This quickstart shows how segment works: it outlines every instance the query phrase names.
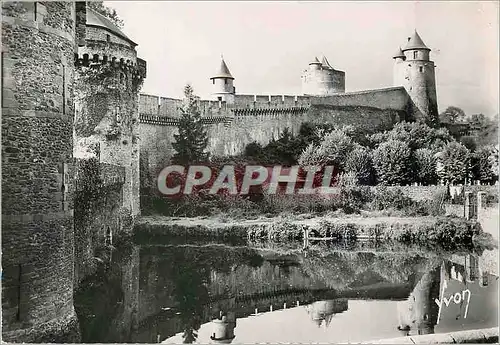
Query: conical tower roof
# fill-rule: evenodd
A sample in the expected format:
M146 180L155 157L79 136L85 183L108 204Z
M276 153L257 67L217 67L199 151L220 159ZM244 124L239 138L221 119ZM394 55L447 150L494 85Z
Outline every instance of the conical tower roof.
M315 57L314 58L309 64L309 65L314 64L320 64L321 66L321 62L317 59L319 58Z
M410 38L406 46L402 51L414 49L419 49L430 50L424 43L420 36L418 34L416 30L415 30L413 34Z
M221 58L221 63L219 69L214 76L209 79L213 79L220 78L225 78L234 79L234 78L231 74L223 58Z
M324 57L323 55L322 60L322 65L324 68L333 69L333 68L329 63L325 55Z
M400 46L393 56L393 58L404 58L405 56Z

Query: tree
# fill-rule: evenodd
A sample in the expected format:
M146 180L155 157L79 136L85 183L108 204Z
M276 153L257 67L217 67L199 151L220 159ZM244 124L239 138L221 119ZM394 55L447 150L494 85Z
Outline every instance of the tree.
M346 171L355 174L358 184L368 185L373 183L373 168L371 155L369 149L359 146L350 152L347 157L346 166Z
M103 1L88 1L87 4L90 8L107 18L114 24L119 28L122 29L124 25L124 24L123 20L119 17L115 9L108 7L103 4Z
M452 183L464 183L468 174L470 166L470 152L465 146L457 142L450 142L445 147L443 151L439 155L438 160L441 166L438 172L439 177L443 179L445 182Z
M439 119L441 123L454 123L461 122L465 121L466 116L464 111L461 109L457 107L451 106L449 106L444 112L439 115Z
M404 142L396 140L390 140L381 144L373 153L373 162L376 172L378 182L384 185L404 185L410 181L411 161L411 151L408 145Z
M335 129L324 135L324 138L319 145L314 145L312 142L301 155L299 159L299 163L301 166L314 165L334 165L337 169L342 170L344 169L348 154L353 150L355 145L350 137L342 130L338 129Z
M437 164L437 159L433 151L423 148L425 149L419 149L414 152L415 172L415 181L420 183L424 185L432 185L437 183L438 179L437 170L436 172Z
M193 88L189 85L185 85L184 92L185 97L181 110L181 116L179 120L178 133L174 136L175 141L172 143L175 153L172 159L174 163L183 165L206 162L209 156L205 151L208 145L208 138L206 130L201 121L201 115L197 105L198 98L194 94Z
M495 179L494 166L494 147L482 147L472 154L471 157L472 175L475 180L478 180L484 183L491 183Z
M392 130L381 133L377 133L370 136L370 140L375 146L389 140L396 140L406 142L413 151L421 148L425 148L437 151L442 149L446 143L453 141L453 137L449 133L447 129L443 128L436 129L431 127L424 123L420 122L401 122L396 124Z

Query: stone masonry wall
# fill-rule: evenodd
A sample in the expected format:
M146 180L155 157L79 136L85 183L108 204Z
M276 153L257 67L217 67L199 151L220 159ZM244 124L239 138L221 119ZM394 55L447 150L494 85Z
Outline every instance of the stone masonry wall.
M75 165L76 184L75 199L81 203L75 206L75 289L85 277L94 273L100 263L107 261L113 243L120 239L122 233L127 231L127 227L131 225L127 220L127 214L123 213L122 207L123 199L123 184L125 180L125 171L124 167L103 163L98 163L95 159L96 173L99 181L90 181L88 176L82 176L89 173L88 169L84 169L85 165L90 166L92 162L85 160L76 160ZM93 182L99 189L99 194L93 193L88 187L87 182ZM85 210L79 209L84 206Z
M3 271L2 292L2 339L9 342L48 342L79 341L79 332L73 305L73 251L74 247L72 197L73 192L71 173L73 113L73 67L75 31L75 4L70 2L2 2L2 266Z

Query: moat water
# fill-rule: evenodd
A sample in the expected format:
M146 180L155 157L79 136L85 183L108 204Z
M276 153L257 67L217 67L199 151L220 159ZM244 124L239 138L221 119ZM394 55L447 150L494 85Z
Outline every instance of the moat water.
M498 278L482 270L479 255L470 253L394 252L379 249L373 250L337 248L326 245L311 248L305 252L299 248L213 244L150 244L146 242L110 251L99 272L83 281L75 295L75 306L79 319L83 342L206 343L324 343L357 342L411 335L493 327L498 325Z

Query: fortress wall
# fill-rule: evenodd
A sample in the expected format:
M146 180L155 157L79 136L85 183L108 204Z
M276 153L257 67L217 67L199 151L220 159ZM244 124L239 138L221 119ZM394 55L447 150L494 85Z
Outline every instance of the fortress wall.
M150 95L144 94L140 94L139 99L139 114L158 114L159 104L159 97L157 96Z
M109 251L105 247L105 240L108 227L116 243L117 235L121 232L123 223L120 216L121 207L123 202L123 186L126 176L125 168L120 166L104 163L99 163L99 174L103 184L103 189L106 195L100 195L98 199L93 199L92 203L100 207L93 208L93 212L88 214L78 214L75 223L75 240L77 244L75 247L75 287L78 287L82 280L86 277L96 272L98 263L96 257L104 260ZM83 167L86 162L84 160L76 159L75 166L77 179L76 180L77 194L85 187L82 175L86 173ZM87 221L83 221L81 217L86 217Z
M160 97L159 115L162 116L179 117L180 115L178 109L178 108L182 106L182 100L178 99L168 98L164 97Z
M289 112L274 115L266 114L255 115L251 114L235 116L230 124L218 123L207 125L209 141L208 149L211 155L221 156L236 155L242 153L247 145L255 141L263 145L268 144L273 138L278 139L286 127L294 134L297 134L303 122L309 122L321 124L328 123L340 125L355 125L369 131L388 129L403 116L401 112L394 110L385 110L369 107L360 107L313 105L309 110L299 111L295 113ZM149 174L149 178L155 189L155 179L161 169L166 166L174 153L172 146L173 136L177 131L174 125L167 126L146 124L142 123L140 127L141 145L141 161L145 164L142 174Z
M357 106L363 106L372 107L380 109L384 109L405 110L407 106L409 99L408 95L403 87L398 87L394 88L390 88L346 93L323 97L311 97L311 103L317 105Z
M237 107L248 107L253 106L254 100L254 95L246 95L236 94L234 98L234 106Z
M74 258L72 156L73 128L73 89L76 3L66 2L2 2L2 231L2 340L6 342L79 342L78 322L73 306L73 263Z
M105 31L100 28L93 27L91 26L87 26L86 29L86 39L90 40L107 41L107 36L105 35L109 35L110 39L110 41L108 42L120 44L130 47L131 45L129 42L118 36L108 31Z

